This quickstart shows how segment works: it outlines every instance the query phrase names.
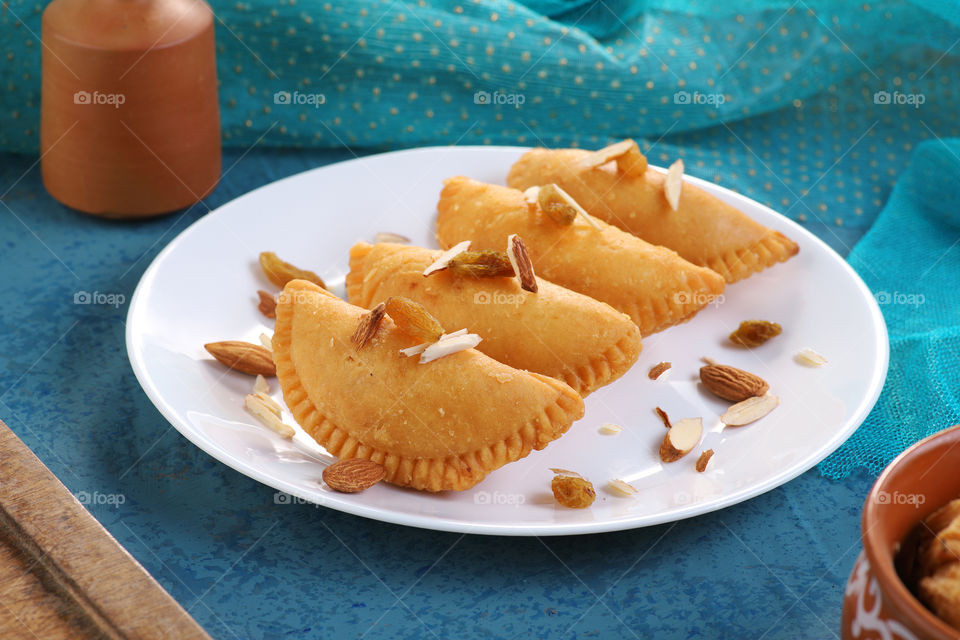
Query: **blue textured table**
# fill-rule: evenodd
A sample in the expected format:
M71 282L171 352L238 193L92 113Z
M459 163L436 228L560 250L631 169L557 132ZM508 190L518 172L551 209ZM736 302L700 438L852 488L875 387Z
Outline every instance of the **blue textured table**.
M859 511L872 479L861 472L840 483L821 478L816 469L760 497L716 513L673 524L617 533L567 538L496 538L426 531L375 522L308 505L274 505L274 491L218 463L181 437L150 404L130 370L124 347L125 306L149 261L179 232L210 209L273 179L351 156L349 152L259 150L226 152L224 180L207 202L168 217L137 223L106 222L64 209L43 192L36 156L0 155L0 291L5 306L0 323L0 416L112 533L215 638L338 637L489 637L828 638L838 634L843 587L859 550ZM734 185L781 210L785 191L815 185L823 170L793 184L775 183L760 165L753 171L753 150L736 142L746 134L735 125L660 141L657 151L686 154L690 174L720 180L744 170ZM895 177L875 176L876 188L869 191L845 225L798 214L815 211L829 197L816 190L792 213L844 255L873 219ZM830 181L842 181L859 172L857 160L845 154L832 169ZM113 294L115 304L74 304L78 292ZM716 153L719 144L724 161L707 167L689 159ZM891 165L907 160L908 147L894 150Z

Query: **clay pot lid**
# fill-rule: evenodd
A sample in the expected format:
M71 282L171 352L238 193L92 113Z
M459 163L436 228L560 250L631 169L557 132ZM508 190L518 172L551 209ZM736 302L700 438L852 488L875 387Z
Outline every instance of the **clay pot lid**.
M862 517L862 531L863 545L874 575L880 584L885 606L897 614L898 618L930 640L956 640L960 633L948 625L929 610L912 594L900 578L894 565L894 559L900 544L919 522L951 500L960 496L960 425L955 425L918 442L899 455L880 475L867 496Z

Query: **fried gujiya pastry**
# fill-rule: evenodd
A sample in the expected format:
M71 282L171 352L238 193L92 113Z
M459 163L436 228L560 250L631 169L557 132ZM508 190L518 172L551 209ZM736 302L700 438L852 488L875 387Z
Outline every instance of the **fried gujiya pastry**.
M723 276L727 283L732 283L789 258L798 252L797 244L782 234L758 223L740 211L688 182L679 183L679 176L671 187L667 187L668 176L651 168L631 139L594 152L577 149L534 149L524 154L512 167L507 178L507 185L521 190L554 182L568 193L590 214L654 244L668 247L690 262L710 268ZM672 207L670 197L677 198Z
M653 245L615 227L583 215L572 215L577 206L545 187L537 194L525 194L515 189L482 183L465 177L447 179L438 204L437 237L441 247L448 248L464 240L470 240L474 249L498 249L505 246L509 235L518 233L525 242L538 275L549 281L599 300L630 316L645 336L689 319L724 291L724 280L716 272L687 262L670 249Z
M287 284L277 302L273 354L284 399L299 424L326 450L340 459L361 458L377 462L386 469L385 480L393 484L431 491L469 489L498 467L522 458L561 436L585 412L582 398L564 382L542 375L514 369L470 348L421 364L418 358L399 353L419 341L403 332L385 315L361 347L352 338L369 311L343 301L310 282L295 280Z
M368 309L395 296L407 297L421 304L447 328L464 327L483 338L478 350L507 365L561 379L583 396L625 374L637 359L642 348L640 331L628 316L603 303L537 277L537 292L523 290L511 271L504 277L478 277L452 269L442 270L425 277L423 272L441 256L441 251L399 244L381 243L373 245L359 242L350 251L350 271L346 278L348 302Z

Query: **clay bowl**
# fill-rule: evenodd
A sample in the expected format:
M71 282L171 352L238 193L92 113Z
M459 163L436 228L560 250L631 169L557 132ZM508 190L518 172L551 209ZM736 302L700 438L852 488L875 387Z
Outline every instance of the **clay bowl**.
M900 455L882 472L867 497L862 518L863 549L851 574L845 592L842 621L842 636L844 640L904 639L933 640L958 640L960 633L943 622L918 601L899 577L895 567L895 558L901 543L921 521L937 509L960 495L960 424L939 432L915 444Z

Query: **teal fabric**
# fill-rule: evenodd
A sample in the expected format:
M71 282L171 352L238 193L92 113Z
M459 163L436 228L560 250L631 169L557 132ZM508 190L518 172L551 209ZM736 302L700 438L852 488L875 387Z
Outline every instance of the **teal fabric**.
M820 466L827 477L846 477L857 464L877 472L911 443L960 421L960 305L957 298L960 269L960 139L928 141L920 146L875 225L850 254L849 261L875 294L887 322L891 349L891 366L882 397L864 424L842 448Z
M323 0L212 0L217 19L218 63L225 141L231 145L399 147L438 143L593 145L618 136L659 137L662 133L688 131L776 110L824 92L833 92L848 79L867 74L875 90L910 92L910 83L925 79L922 67L911 79L880 76L886 60L915 51L948 52L958 37L953 2L770 0L748 2L659 0L532 0L524 4L505 0L331 1ZM0 13L0 83L5 93L0 109L0 149L33 151L37 149L40 95L40 21L43 5L33 0L9 0Z
M224 143L241 153L263 146L382 149L431 144L601 145L623 137L637 137L654 164L666 165L681 156L688 173L732 188L794 219L846 256L870 228L918 146L917 164L942 155L939 138L960 138L956 112L960 46L960 8L953 2L770 0L748 2L659 0L399 1L284 0L276 2L214 0ZM956 403L943 398L950 380L950 328L958 325L928 289L958 251L954 248L929 274L906 259L927 260L957 236L949 220L930 215L930 201L909 197L932 230L900 239L911 249L892 260L870 253L882 225L853 253L853 263L878 295L886 291L894 302L883 306L893 340L890 381L877 409L857 435L820 470L839 479L859 464L875 472L904 447L931 430L956 422ZM0 14L0 149L35 153L38 145L42 3L10 0ZM939 204L947 202L954 187L946 178L933 178ZM920 167L915 165L896 192L915 194ZM902 204L882 217L914 220ZM924 295L923 305L896 304L902 295ZM927 335L917 327L939 327L944 336Z

